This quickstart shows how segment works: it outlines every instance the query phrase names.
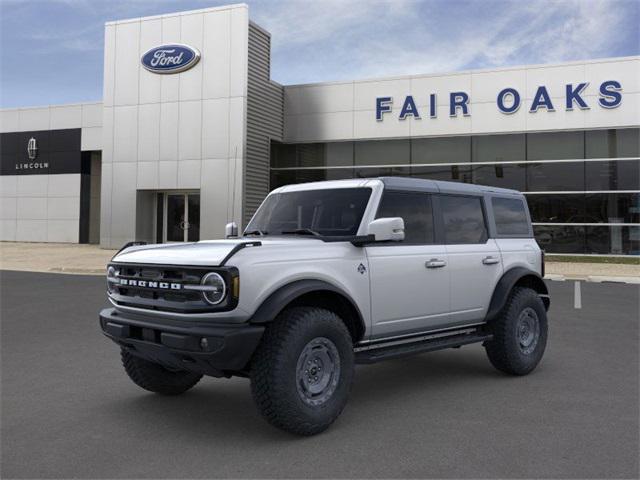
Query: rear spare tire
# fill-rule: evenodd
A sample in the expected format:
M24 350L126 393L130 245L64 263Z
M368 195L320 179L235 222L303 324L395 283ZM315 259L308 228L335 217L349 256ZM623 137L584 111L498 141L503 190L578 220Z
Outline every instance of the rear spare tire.
M311 435L319 433L331 425L340 414L346 404L353 378L354 356L351 335L341 319L331 311L314 307L295 307L284 311L268 326L252 361L251 374L251 387L253 396L259 410L269 423L283 430L300 435Z

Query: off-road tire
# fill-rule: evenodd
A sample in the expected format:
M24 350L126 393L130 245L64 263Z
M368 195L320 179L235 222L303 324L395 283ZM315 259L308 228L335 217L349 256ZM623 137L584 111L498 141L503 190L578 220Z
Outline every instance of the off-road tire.
M537 292L529 288L515 287L512 291L504 307L498 316L489 325L493 337L491 341L486 342L485 347L489 360L495 368L503 372L514 375L526 375L536 368L542 357L546 346L548 330L546 311L544 305ZM520 316L534 311L539 327L539 334L534 347L532 343L531 352L524 352L525 348L521 346L518 328Z
M253 357L251 367L251 388L253 397L259 411L270 424L285 431L300 435L312 435L322 432L332 424L340 414L345 406L352 384L354 368L354 357L352 339L348 330L342 320L331 311L314 307L296 307L283 311L267 328L260 344ZM310 405L299 390L301 381L298 380L299 362L307 350L308 345L318 339L328 339L333 345L339 357L339 370L333 378L337 379L335 389L321 405Z
M121 349L121 358L125 371L133 382L142 388L152 392L164 395L177 395L185 392L197 384L202 377L202 375L196 373L184 371L175 371L169 370L160 365L135 356L124 349Z

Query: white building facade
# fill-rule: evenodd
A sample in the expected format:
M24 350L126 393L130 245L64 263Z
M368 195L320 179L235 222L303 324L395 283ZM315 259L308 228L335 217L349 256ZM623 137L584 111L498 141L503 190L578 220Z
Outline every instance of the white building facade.
M107 23L105 29L104 94L102 103L1 110L0 119L2 169L0 177L1 240L97 243L106 248L116 248L130 241L165 242L220 238L228 221L244 226L268 191L283 184L327 179L398 175L476 183L519 189L526 193L539 243L551 253L640 255L640 57L633 57L453 73L303 85L281 86L270 79L270 34L251 22L246 4Z

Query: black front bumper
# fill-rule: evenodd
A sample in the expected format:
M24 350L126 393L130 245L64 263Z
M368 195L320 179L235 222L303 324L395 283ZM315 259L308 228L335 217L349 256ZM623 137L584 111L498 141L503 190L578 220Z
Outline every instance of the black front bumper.
M196 321L182 322L170 322L142 315L117 312L115 308L108 308L100 312L100 323L103 333L123 348L135 355L170 368L187 370L218 377L245 373L250 359L258 345L265 327L248 324L204 324Z

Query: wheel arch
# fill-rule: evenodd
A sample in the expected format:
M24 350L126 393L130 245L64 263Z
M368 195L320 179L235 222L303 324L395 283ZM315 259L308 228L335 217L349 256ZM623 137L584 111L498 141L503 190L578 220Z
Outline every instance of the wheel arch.
M498 282L494 290L486 317L486 321L490 321L498 315L505 305L512 289L518 286L530 288L536 291L542 300L547 311L550 305L550 300L548 294L548 289L542 278L538 273L523 267L516 267L505 272Z
M294 281L279 288L263 301L250 320L253 324L263 324L271 322L286 308L296 306L314 306L326 309L334 312L341 318L349 330L354 344L362 339L365 332L365 322L360 310L351 296L340 288L325 281L314 279L307 279Z

